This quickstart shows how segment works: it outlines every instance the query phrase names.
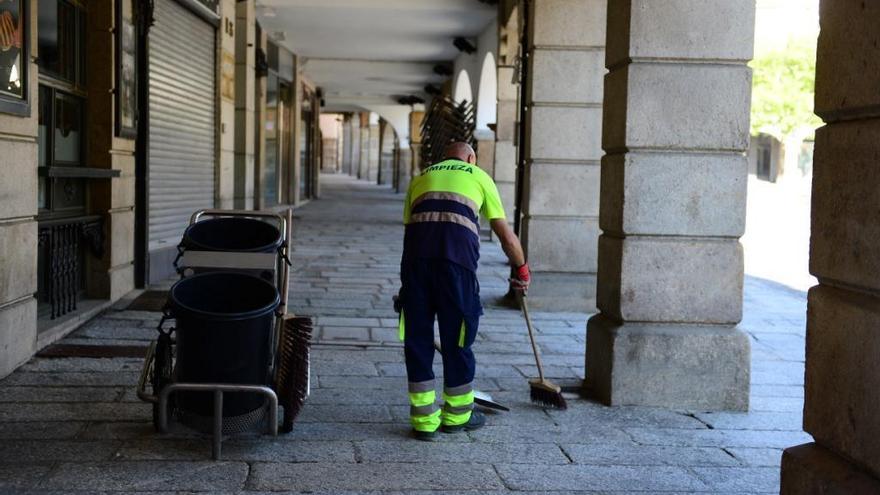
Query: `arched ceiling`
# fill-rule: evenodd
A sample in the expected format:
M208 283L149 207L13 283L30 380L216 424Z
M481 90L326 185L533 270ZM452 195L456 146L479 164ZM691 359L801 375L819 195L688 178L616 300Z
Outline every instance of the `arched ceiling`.
M415 94L424 97L424 86L429 83L440 84L449 77L434 74L433 67L437 62L451 62L460 52L452 44L454 37L474 38L497 16L496 7L477 0L258 0L257 15L263 30L273 37L283 32L281 44L303 58L301 66L307 77L323 89L328 111L354 105L360 106L396 104L396 97Z

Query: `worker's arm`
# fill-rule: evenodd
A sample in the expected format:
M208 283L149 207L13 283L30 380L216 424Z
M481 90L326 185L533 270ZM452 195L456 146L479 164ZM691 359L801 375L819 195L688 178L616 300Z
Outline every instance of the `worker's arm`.
M518 268L526 263L522 247L519 239L510 227L504 218L490 220L492 230L498 238L504 251L513 267Z

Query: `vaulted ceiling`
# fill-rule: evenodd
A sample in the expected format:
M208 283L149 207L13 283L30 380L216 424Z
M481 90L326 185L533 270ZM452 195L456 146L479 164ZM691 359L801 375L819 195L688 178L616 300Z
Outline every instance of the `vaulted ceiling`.
M455 37L474 38L496 17L496 6L476 0L258 0L257 15L263 30L293 52L302 57L301 66L308 78L323 89L328 110L346 110L358 107L395 104L398 97L408 95L423 95L425 84L441 84L449 77L435 74L433 68L438 62L452 62L460 51L452 44Z

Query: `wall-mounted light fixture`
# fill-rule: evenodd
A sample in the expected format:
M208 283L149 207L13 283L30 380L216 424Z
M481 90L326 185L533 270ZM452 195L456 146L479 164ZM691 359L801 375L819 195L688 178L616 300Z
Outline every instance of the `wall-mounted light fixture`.
M456 37L453 41L453 45L460 51L470 54L476 53L476 46L464 37Z
M430 94L428 95L436 96L441 94L441 89L436 86L431 84L427 84L424 88L425 93Z
M422 98L414 95L410 95L397 98L397 102L402 105L407 105L412 106L416 104L422 104L426 101Z
M438 75L443 76L451 76L453 73L453 67L451 64L447 64L443 63L444 64L438 64L433 67L433 72Z

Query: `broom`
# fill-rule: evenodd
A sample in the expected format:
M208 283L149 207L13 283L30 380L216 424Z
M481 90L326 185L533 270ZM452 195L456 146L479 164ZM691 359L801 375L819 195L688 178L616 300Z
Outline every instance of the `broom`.
M532 323L529 315L524 291L517 291L517 293L521 308L526 322L539 376L529 380L530 390L530 399L532 402L560 409L567 409L567 404L561 392L561 387L552 382L544 377L543 368L534 335Z
M313 325L311 317L284 315L279 340L279 361L276 373L276 388L279 393L279 402L284 411L281 433L288 433L292 430L294 421L300 412L309 393L310 380L309 363L309 351Z
M287 315L287 303L289 288L289 275L290 267L286 265L281 288L283 309L277 334L277 360L275 382L280 404L285 410L280 432L288 433L292 430L294 421L300 412L309 393L309 352L313 326L311 317ZM287 249L289 254L292 244L292 210L287 211Z

